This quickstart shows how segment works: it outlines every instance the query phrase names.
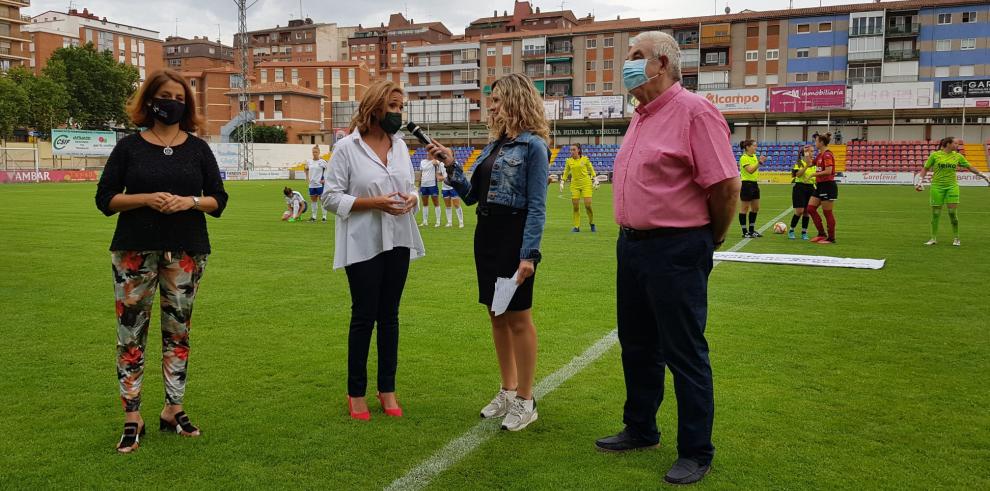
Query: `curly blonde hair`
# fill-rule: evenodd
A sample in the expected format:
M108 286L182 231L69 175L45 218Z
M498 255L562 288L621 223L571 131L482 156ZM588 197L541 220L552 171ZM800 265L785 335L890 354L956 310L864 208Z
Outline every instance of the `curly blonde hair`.
M527 76L517 73L513 73L500 78L493 83L491 97L497 96L502 100L497 118L489 113L488 123L490 139L495 140L505 136L515 136L527 130L545 141L549 141L549 125L546 119L542 100L532 81Z
M395 83L389 80L380 80L370 85L367 89L360 101L358 109L354 114L349 127L349 131L353 131L357 129L359 133L364 134L375 124L379 122L387 110L388 100L393 93L397 92L401 95L404 95L403 90Z

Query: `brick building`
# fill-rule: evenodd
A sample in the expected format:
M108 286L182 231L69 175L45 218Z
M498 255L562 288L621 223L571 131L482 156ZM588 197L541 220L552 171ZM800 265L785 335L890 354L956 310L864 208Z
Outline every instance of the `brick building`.
M301 62L344 61L348 60L348 37L357 31L357 27L341 27L334 23L315 23L311 18L290 20L288 25L253 31L247 33L250 45L248 55L250 66L256 66L261 63L273 61L280 62ZM240 39L235 34L234 39L235 57L240 47Z
M233 48L225 45L218 41L211 41L205 36L201 37L195 36L191 39L175 36L168 36L163 44L164 56L164 65L168 68L181 71L191 71L234 66Z
M49 11L31 17L31 23L21 27L22 32L28 32L31 40L30 49L31 56L30 65L39 74L54 51L62 47L77 46L92 43L98 51L110 51L118 62L137 67L141 82L151 72L163 68L163 48L158 32L137 27L112 22L105 17L100 17L83 8L82 12L71 8L67 13Z
M593 22L594 18L589 14L586 18L579 19L569 10L542 12L539 7L533 8L529 1L515 1L513 11L510 15L506 10L500 17L495 9L493 16L476 19L470 23L465 30L465 36L470 37L530 30L567 29Z
M31 22L23 16L21 10L30 6L30 0L0 0L0 72L5 71L15 66L25 66L30 64L31 58L28 48L29 36L22 31L23 26Z
M367 63L372 79L386 78L402 85L408 84L408 74L403 71L408 62L407 48L452 42L453 35L441 22L416 23L399 13L390 15L388 24L370 28L359 27L353 35L348 39L351 61Z

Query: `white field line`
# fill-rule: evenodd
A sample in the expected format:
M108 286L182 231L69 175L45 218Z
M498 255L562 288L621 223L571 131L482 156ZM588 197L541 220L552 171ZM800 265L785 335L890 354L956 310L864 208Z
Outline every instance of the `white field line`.
M444 446L429 458L384 488L389 491L421 490L430 484L433 478L453 466L487 441L500 431L500 420L480 420L476 425ZM534 389L534 395L537 400L544 398L568 380L598 359L618 343L617 329L613 329L578 356L574 357L570 362L541 380ZM771 227L773 223L792 211L790 207L759 229L761 233ZM742 239L731 248L729 252L736 252L748 243L752 239Z

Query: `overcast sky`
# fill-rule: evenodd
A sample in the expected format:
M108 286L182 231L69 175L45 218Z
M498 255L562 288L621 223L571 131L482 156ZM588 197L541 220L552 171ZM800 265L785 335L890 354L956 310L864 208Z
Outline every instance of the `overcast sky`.
M211 40L221 34L224 44L231 44L237 25L237 15L234 0L129 0L72 0L70 5L80 10L87 8L92 12L111 21L159 31L161 39L176 33L184 37L208 35ZM343 0L302 0L302 14L319 22L336 22L340 25L377 25L388 20L389 13L402 12L418 22L441 21L454 33L463 33L464 27L474 19L491 15L497 6L499 11L512 10L514 0L500 0L484 3L492 7L479 7L478 3L459 0L373 0L349 1ZM735 12L745 9L760 10L779 10L788 8L789 0L706 0L683 2L676 0L564 0L564 8L571 10L579 17L592 12L598 20L614 19L618 14L623 18L639 17L644 20L664 19L721 13L727 5ZM300 16L300 0L258 0L248 14L248 30L255 30L287 24L288 20ZM49 10L66 11L71 0L32 0L32 6L23 12L33 16ZM792 0L795 8L857 3L852 0ZM561 0L532 1L544 11L560 10ZM342 4L351 8L340 9Z

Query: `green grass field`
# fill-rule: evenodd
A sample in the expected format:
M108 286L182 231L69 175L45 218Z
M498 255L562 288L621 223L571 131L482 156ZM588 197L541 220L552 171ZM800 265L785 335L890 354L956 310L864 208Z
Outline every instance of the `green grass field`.
M345 400L346 336L350 302L344 273L331 271L333 224L282 223L281 182L230 182L230 204L222 220L209 220L213 249L193 318L191 363L186 409L205 434L197 440L150 432L135 455L121 456L113 450L123 424L114 366L115 324L108 247L116 218L105 218L93 207L93 183L0 186L0 358L5 366L0 381L0 488L290 488L381 489L478 423L478 412L499 386L487 317L477 302L472 255L473 209L467 209L467 229L423 229L429 256L413 264L403 300L398 391L407 416L400 420L385 418L375 402L370 424L349 420ZM928 232L927 195L906 187L844 186L837 210L839 244L824 247L771 235L744 245L744 252L787 252L888 259L883 271L721 263L711 276L709 333L716 387L715 464L701 489L990 488L990 339L986 285L990 272L990 189L963 188L962 248L951 248L948 215L944 216L940 246L923 248ZM540 420L522 433L499 433L433 480L432 489L653 489L676 457L673 389L658 416L664 433L661 449L629 455L605 455L594 451L593 439L619 431L624 391L617 346L540 401ZM611 219L611 190L605 186L595 197L600 233L570 234L570 204L552 186L534 312L540 339L539 380L558 369L614 329L614 243L617 233ZM155 341L150 342L143 415L152 430L164 396ZM789 208L789 186L763 186L763 223ZM734 226L727 248L740 240ZM157 339L157 313L149 340Z

